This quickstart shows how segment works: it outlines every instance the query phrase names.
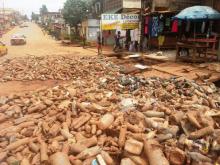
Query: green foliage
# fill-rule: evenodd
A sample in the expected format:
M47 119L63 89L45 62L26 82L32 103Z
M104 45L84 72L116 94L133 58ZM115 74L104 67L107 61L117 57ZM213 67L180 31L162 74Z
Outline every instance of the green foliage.
M86 0L67 0L64 5L63 14L64 18L66 22L67 23L72 27L76 27L77 25L78 24L86 17L88 8L88 1Z
M62 32L62 36L64 40L70 40L70 35L68 35L65 31L63 34Z
M35 21L38 21L39 20L39 16L33 12L32 11L31 19Z
M70 41L73 43L77 43L81 42L81 38L78 33L77 33L73 31L71 31L70 37Z
M42 5L42 7L40 9L40 14L43 15L48 12L48 10L46 6L47 5Z

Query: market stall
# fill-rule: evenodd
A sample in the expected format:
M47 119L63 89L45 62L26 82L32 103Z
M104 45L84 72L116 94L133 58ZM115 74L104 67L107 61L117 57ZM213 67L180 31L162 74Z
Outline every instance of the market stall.
M101 21L100 30L101 28L102 34L106 44L112 45L115 44L115 36L120 30L121 37L124 39L121 39L123 46L125 43L125 47L128 49L131 42L135 43L139 41L139 15L137 14L129 14L124 13L120 14L102 14Z
M214 33L212 29L213 29L213 23L218 20L220 20L220 13L210 7L204 6L194 6L185 9L179 13L179 14L174 17L174 20L181 21L183 25L184 23L185 25L185 32L181 39L181 41L177 43L177 52L176 59L185 58L192 59L193 62L197 61L197 59L200 60L201 56L202 53L203 55L203 61L207 61L207 58L213 57L217 57L216 49L218 44L218 34ZM190 53L190 49L192 49L192 53Z
M166 48L175 48L178 37L179 27L178 21L174 20L172 20L172 18L176 13L177 12L163 11L158 11L156 12L152 12L147 14L145 18L145 20L144 33L147 40L147 45L148 43L149 48L159 48L157 49Z

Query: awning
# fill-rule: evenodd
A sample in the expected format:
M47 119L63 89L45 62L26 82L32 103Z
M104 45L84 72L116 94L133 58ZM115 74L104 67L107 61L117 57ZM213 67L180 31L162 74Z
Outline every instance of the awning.
M166 10L168 11L156 11L143 14L146 16L149 15L165 14L174 14L178 12L176 11L172 11Z
M127 14L139 14L140 13L140 9L135 9L137 10L133 10L125 12Z
M113 10L111 10L107 11L102 14L114 14L118 13L123 9L121 7Z
M208 6L192 6L194 7L190 7L183 10L178 14L174 17L174 19L185 20L195 20L193 21L197 20L199 21L210 20L220 20L220 13L216 10Z

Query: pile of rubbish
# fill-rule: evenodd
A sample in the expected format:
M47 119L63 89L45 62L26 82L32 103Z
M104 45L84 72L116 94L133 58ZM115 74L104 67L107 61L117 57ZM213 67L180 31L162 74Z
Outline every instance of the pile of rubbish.
M3 60L5 61L0 62L0 82L13 81L17 81L46 80L71 80L78 76L90 74L99 74L105 70L110 68L110 66L106 65L103 59L94 57L77 57L70 56L72 57L64 56L47 56L41 57L30 56L26 57L9 59ZM104 62L104 64L101 63Z
M169 79L136 77L121 74L108 63L103 60L101 63L90 60L91 65L83 66L74 69L81 70L75 77L71 84L58 86L53 88L23 94L0 97L0 159L1 165L40 165L44 164L59 165L118 165L170 165L211 165L220 163L220 91L212 84L206 84L200 85L188 80L173 78Z

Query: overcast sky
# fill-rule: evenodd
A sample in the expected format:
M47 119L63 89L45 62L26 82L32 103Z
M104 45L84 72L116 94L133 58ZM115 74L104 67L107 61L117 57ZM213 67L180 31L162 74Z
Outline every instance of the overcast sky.
M0 0L0 6L2 7L4 1L5 7L6 8L13 8L18 10L30 16L32 11L36 13L39 13L39 8L44 4L46 5L49 11L57 11L62 8L64 3L66 0Z

